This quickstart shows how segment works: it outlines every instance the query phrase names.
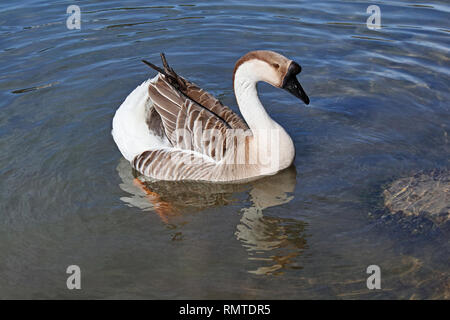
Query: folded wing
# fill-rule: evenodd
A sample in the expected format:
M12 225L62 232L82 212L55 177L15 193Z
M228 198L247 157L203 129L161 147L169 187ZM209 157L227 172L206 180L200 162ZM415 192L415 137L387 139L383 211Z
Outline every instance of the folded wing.
M158 81L149 85L149 94L152 100L154 108L161 118L163 128L168 139L174 148L192 151L205 155L216 161L220 161L226 150L226 133L229 126L225 120L218 117L212 112L196 103L173 88L164 78L164 76L160 76Z
M144 62L160 72L158 79L149 85L149 95L153 103L153 107L160 116L163 129L172 146L179 149L193 151L209 157L216 161L220 161L226 153L227 139L227 130L232 129L248 130L247 124L229 108L225 106L216 98L193 83L177 75L168 65L162 54L164 69L163 70L147 62Z

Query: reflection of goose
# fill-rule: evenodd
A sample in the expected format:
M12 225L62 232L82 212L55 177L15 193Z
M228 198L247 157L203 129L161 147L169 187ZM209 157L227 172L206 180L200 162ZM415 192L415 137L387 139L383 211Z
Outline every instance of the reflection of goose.
M286 267L295 268L294 258L299 254L306 244L303 234L304 223L291 219L287 219L264 216L263 210L290 202L293 198L293 194L296 184L296 170L293 166L275 175L244 184L220 184L216 183L145 181L135 178L127 161L122 159L117 168L119 175L123 180L119 187L131 195L120 199L129 205L137 207L143 210L156 212L164 222L172 224L183 213L191 211L198 211L208 207L226 205L234 201L233 194L237 192L248 192L252 205L248 208L242 209L242 216L236 228L236 237L248 251L251 260L258 260L265 264L269 262L270 266L261 266L252 273L262 274L275 273Z
M162 181L145 179L141 174L137 179L126 160L122 159L117 168L119 175L122 179L121 189L132 195L120 198L125 202L131 206L137 207L145 211L154 211L160 214L167 214L168 219L172 216L176 216L178 212L189 212L198 211L208 207L225 205L233 201L233 193L248 190L251 186L248 184L229 184L209 183L182 181ZM162 208L170 208L171 213L166 210L159 210Z
M132 195L121 198L124 202L146 211L158 211L158 208L170 206L174 212L181 211L197 211L208 207L225 205L233 201L233 193L248 191L254 206L261 209L285 203L290 201L293 197L286 195L294 190L296 177L295 168L291 167L275 175L266 177L262 179L249 182L245 184L231 184L209 183L182 181L177 182L173 181L162 181L145 179L143 176L135 177L127 161L121 159L117 168L118 173L122 180L120 185L121 189Z
M114 116L112 135L123 156L143 175L159 180L174 181L190 180L195 181L230 182L249 180L275 173L288 167L292 164L295 152L292 140L284 129L268 115L258 97L256 86L257 82L264 81L276 87L285 89L308 104L309 99L295 76L301 71L301 67L295 62L277 53L270 51L254 51L248 53L237 61L233 75L233 83L238 104L244 120L210 94L178 75L168 65L162 53L164 70L146 61L143 62L160 72L156 77L143 83L132 92L121 105Z
M262 261L270 266L260 266L255 270L249 272L257 274L274 274L288 266L295 269L294 258L299 255L306 244L306 241L303 236L304 223L293 220L270 217L264 215L262 210L272 207L281 205L290 202L293 198L293 194L296 184L296 176L295 169L291 170L286 170L272 177L260 180L258 185L254 186L250 193L253 204L250 208L244 208L242 211L241 223L237 225L236 238L242 242L244 247L248 250L251 260Z

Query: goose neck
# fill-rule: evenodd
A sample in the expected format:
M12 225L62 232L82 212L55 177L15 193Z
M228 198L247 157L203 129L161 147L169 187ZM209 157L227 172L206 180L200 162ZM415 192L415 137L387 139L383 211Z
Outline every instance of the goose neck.
M258 95L257 88L257 83L254 79L242 77L237 73L235 77L234 86L235 94L238 106L243 117L252 131L262 129L271 129L274 125L274 121L270 117L261 102Z

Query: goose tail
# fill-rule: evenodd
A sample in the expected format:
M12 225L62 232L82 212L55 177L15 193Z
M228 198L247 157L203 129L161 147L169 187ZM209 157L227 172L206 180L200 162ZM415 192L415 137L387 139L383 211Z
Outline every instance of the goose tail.
M136 88L125 100L116 112L112 124L112 136L122 154L128 161L132 161L134 157L147 150L164 145L164 142L161 137L155 135L150 131L146 122L147 113L152 107L152 102L148 93L148 87L151 81L155 81L158 76L153 79L149 79Z
M152 63L145 60L142 60L143 63L165 76L169 83L177 89L183 92L186 90L187 85L185 80L181 77L168 65L167 60L164 53L160 54L163 66L164 69L161 68L157 66Z

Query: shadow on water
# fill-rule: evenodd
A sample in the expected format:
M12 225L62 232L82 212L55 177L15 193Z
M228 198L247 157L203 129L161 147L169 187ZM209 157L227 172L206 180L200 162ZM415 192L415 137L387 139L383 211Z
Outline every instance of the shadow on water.
M120 199L130 206L139 208L144 211L151 211L156 213L164 224L173 228L185 225L188 214L198 213L208 208L229 205L237 201L237 194L245 194L249 199L250 206L241 209L241 219L236 226L235 237L247 251L249 260L257 261L259 266L249 272L255 274L279 274L284 269L302 269L296 260L306 247L306 241L304 233L305 223L301 221L268 216L263 213L265 209L289 203L293 198L296 182L296 168L292 166L273 176L269 176L258 180L242 184L229 184L189 182L148 181L134 171L126 160L122 159L116 169L122 180L120 188L131 195ZM182 234L178 232L172 240L177 240L176 236Z

